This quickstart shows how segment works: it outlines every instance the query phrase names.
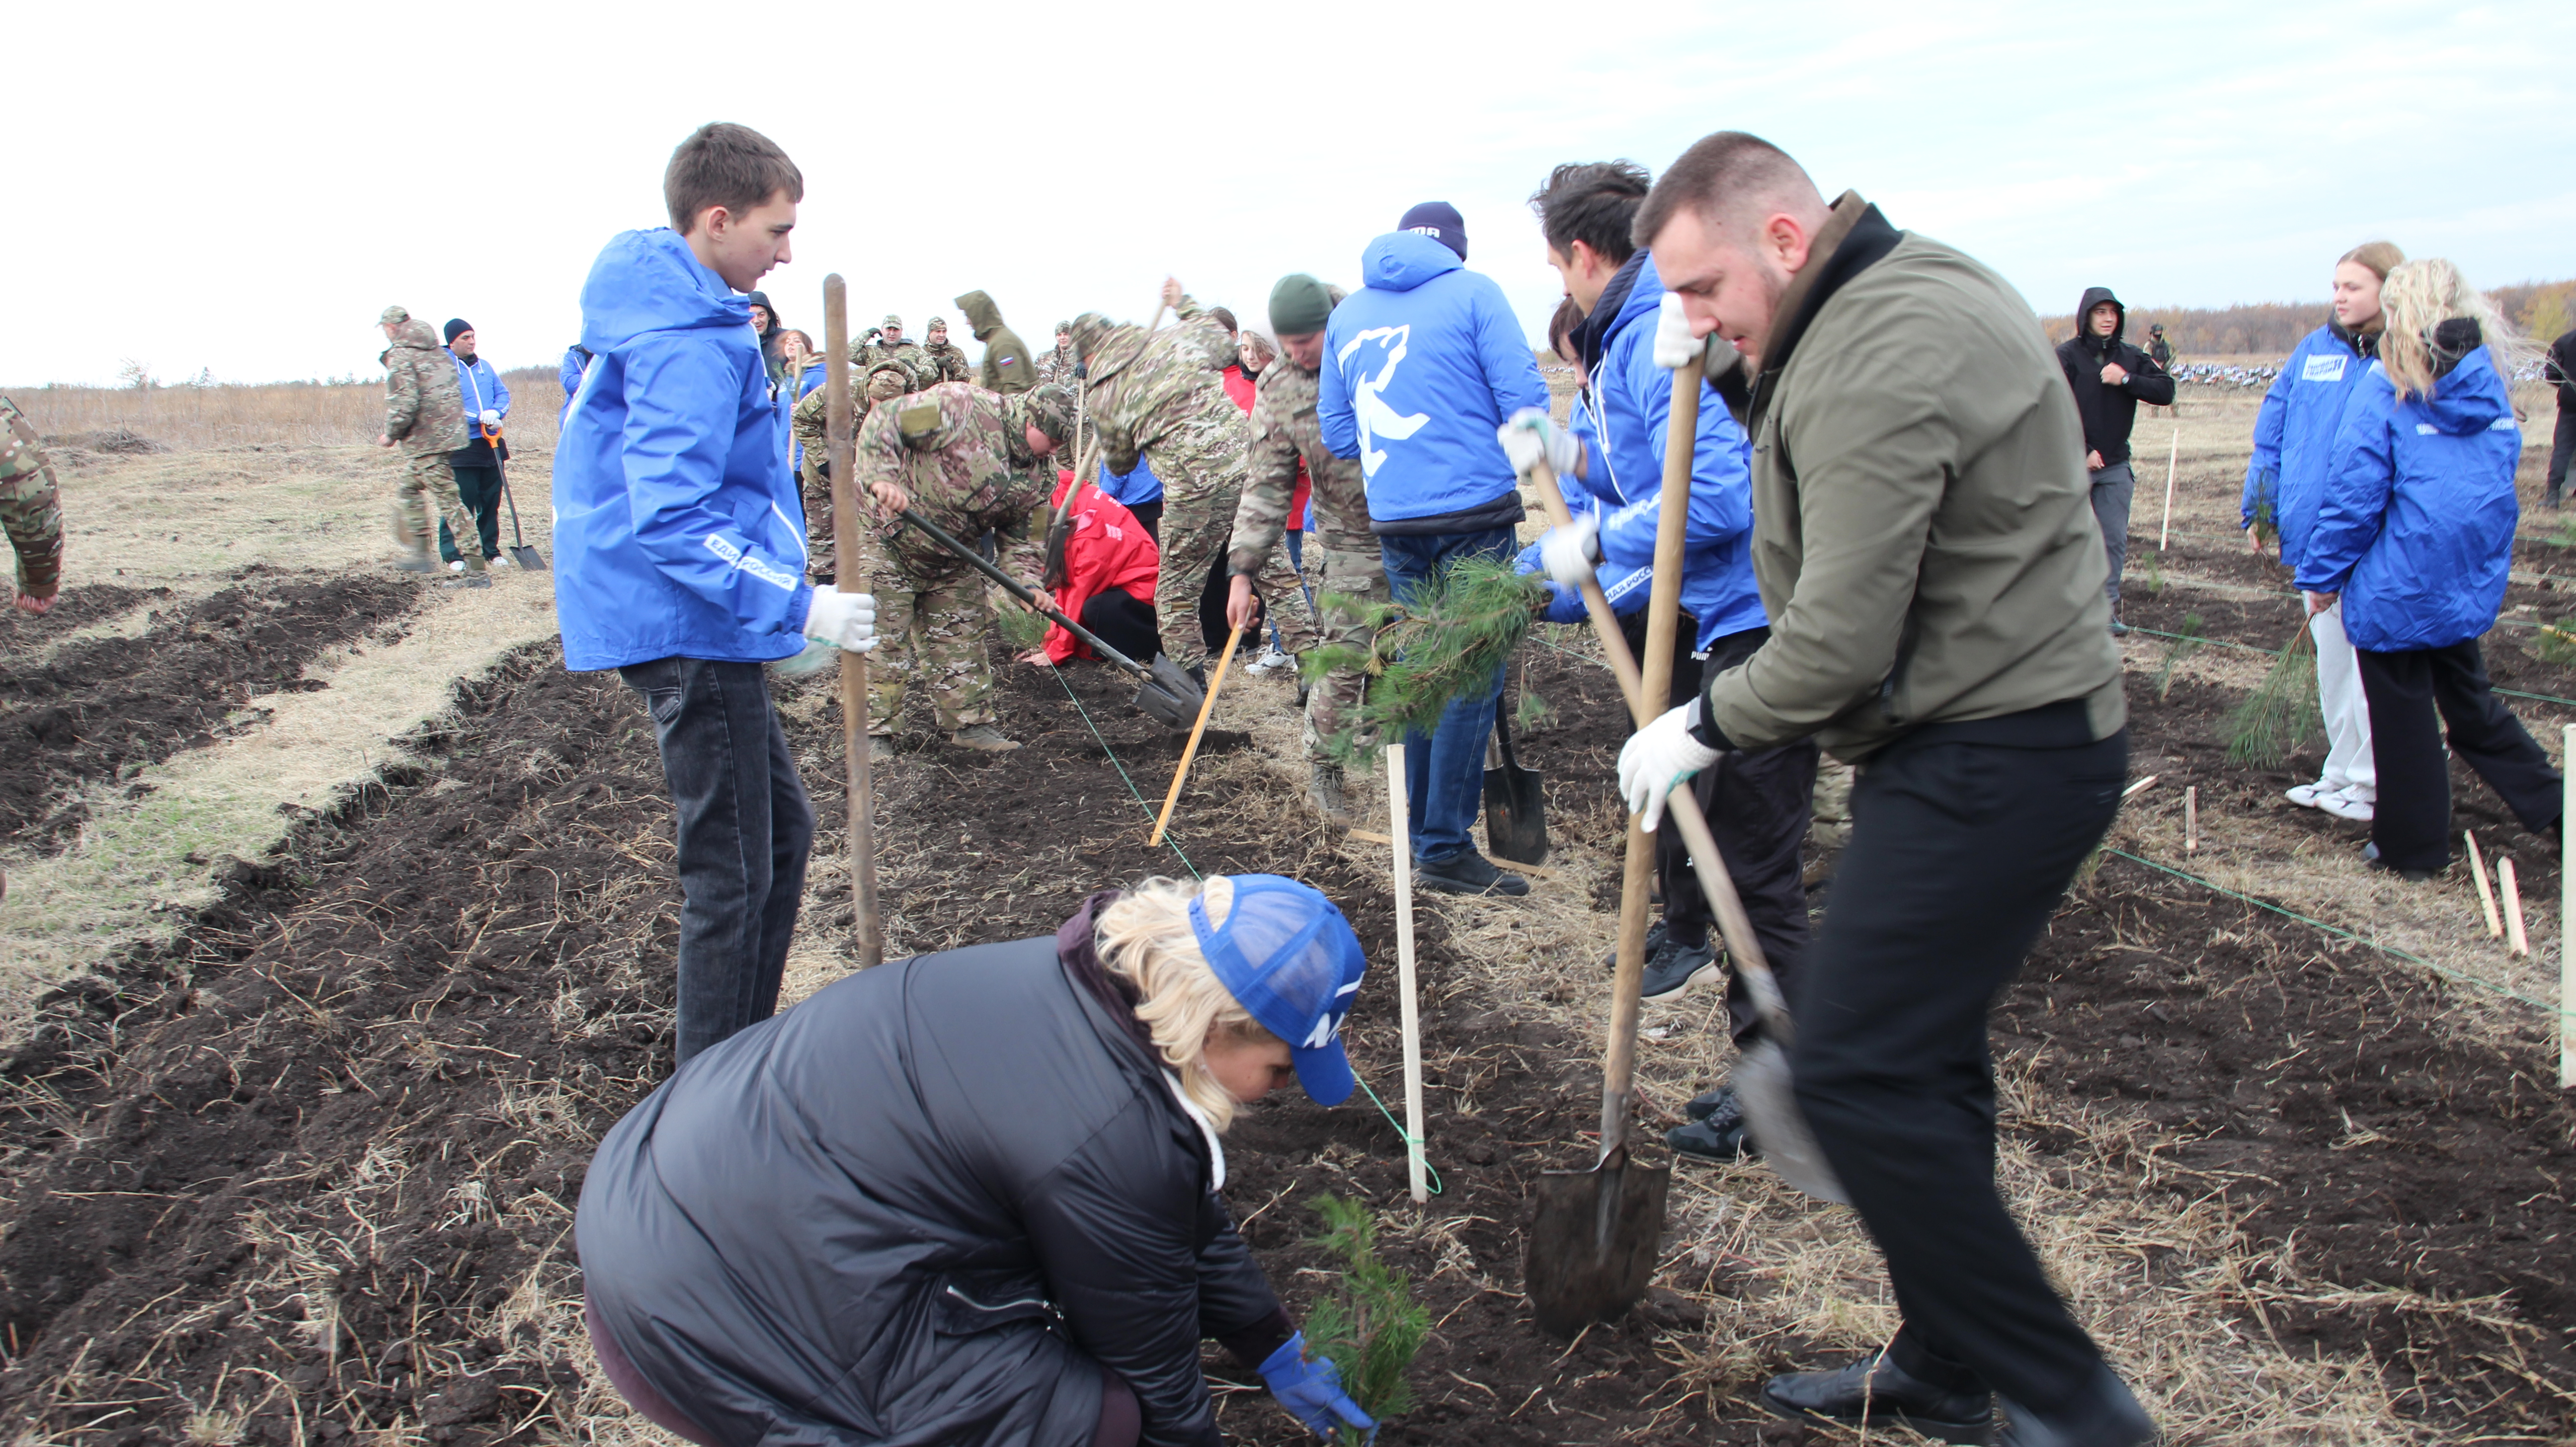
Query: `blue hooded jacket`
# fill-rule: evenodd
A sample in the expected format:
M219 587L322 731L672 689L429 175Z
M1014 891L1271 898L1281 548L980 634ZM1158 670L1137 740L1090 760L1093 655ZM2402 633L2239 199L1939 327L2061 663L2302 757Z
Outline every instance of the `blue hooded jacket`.
M553 473L558 611L568 669L599 670L675 656L717 661L767 662L795 655L805 646L798 631L810 606L802 504L780 444L784 398L773 402L745 300L696 259L677 232L663 228L619 234L600 254L582 290L583 344L595 354L565 415Z
M577 344L568 348L559 366L559 377L567 410L578 389L589 360L584 349Z
M1652 565L1630 569L1606 563L1597 566L1595 575L1614 614L1624 617L1642 610L1649 601L1652 577ZM1550 601L1542 616L1545 621L1556 623L1583 623L1590 617L1580 590L1549 579ZM1527 576L1541 572L1540 544L1533 542L1522 549L1515 562L1515 571Z
M1581 441L1587 453L1583 486L1594 497L1605 571L1651 570L1658 526L1672 374L1652 360L1655 319L1664 290L1649 255L1641 250L1615 275L1594 310L1608 312L1599 328L1585 328L1591 386L1577 400L1569 432ZM1717 638L1767 625L1750 558L1752 520L1749 447L1741 429L1716 391L1702 383L1692 467L1691 497L1684 543L1681 605L1697 622L1697 648L1704 650Z
M2398 400L2383 367L2374 360L2345 413L2296 582L2302 590L2342 594L2342 625L2354 646L2373 653L2438 648L2479 637L2492 627L2505 592L2518 510L2514 481L2522 442L2506 392L2485 346L2479 345L2436 381L2431 395Z
M1317 414L1324 443L1335 455L1361 459L1373 532L1402 535L1468 532L1509 525L1520 518L1517 478L1495 434L1505 418L1523 407L1547 408L1550 398L1525 337L1500 288L1488 277L1465 270L1457 254L1430 236L1398 231L1374 239L1362 254L1363 288L1334 308L1327 323Z
M2269 501L2284 563L2297 569L2309 543L2337 429L2372 360L2355 346L2350 334L2331 324L2303 338L2269 388L2260 409L2241 504L2242 526L2252 528L2264 503Z
M451 360L457 367L468 432L480 436L480 413L487 409L497 411L506 420L511 407L511 398L507 387L490 363L478 354L471 362L457 357L450 351Z
M1112 473L1104 461L1098 469L1097 483L1102 492L1123 506L1131 507L1162 501L1164 494L1164 485L1154 474L1141 451L1135 469L1125 474Z

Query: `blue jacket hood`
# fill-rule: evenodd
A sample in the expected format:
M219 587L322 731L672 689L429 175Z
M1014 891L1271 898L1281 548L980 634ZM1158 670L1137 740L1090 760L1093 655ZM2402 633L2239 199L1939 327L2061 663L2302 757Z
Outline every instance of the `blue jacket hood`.
M581 345L596 353L613 353L643 334L703 327L750 327L749 300L732 292L723 279L699 262L679 234L667 227L619 233L599 254L580 294L583 322Z
M2511 417L2505 390L2494 369L2491 353L2481 344L2436 379L2429 394L2407 399L2406 407L2422 415L2417 419L2419 432L2426 425L2448 436L2465 436L2493 429L2498 420Z
M1431 237L1414 232L1400 231L1378 236L1364 249L1362 261L1363 285L1374 289L1399 292L1410 291L1447 272L1463 269L1464 263L1449 247Z

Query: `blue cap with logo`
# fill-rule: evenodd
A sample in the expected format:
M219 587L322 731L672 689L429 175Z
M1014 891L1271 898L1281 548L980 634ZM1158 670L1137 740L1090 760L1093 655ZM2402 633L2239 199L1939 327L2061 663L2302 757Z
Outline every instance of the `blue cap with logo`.
M1344 1102L1354 1089L1354 1077L1338 1032L1358 992L1366 965L1360 942L1340 910L1320 890L1274 874L1231 875L1232 900L1222 926L1211 926L1202 897L1192 899L1187 911L1202 952L1225 989L1267 1030L1289 1044L1300 1083L1312 1100L1328 1106Z

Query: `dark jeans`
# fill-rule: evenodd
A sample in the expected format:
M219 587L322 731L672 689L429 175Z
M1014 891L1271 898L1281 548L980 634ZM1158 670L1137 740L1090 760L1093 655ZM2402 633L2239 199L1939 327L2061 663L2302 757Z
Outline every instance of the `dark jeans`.
M2571 460L2576 460L2576 406L2562 400L2557 409L2552 448L2546 471L2546 497L2554 501L2562 496Z
M2073 713L2071 739L2083 733L2081 703L1977 723L1925 726L1884 749L1861 768L1852 798L1854 827L1824 919L1792 997L1799 1033L1791 1058L1796 1092L1821 1146L1883 1254L1905 1325L1890 1349L1903 1369L1955 1390L1993 1389L2044 1414L2075 1400L2093 1379L2101 1355L2058 1298L1995 1188L1995 1104L1987 1030L1990 1003L2018 971L2084 857L2098 843L2115 812L2129 751L2125 731L2095 743L2019 748L1990 741L2016 724Z
M1693 780L1693 788L1766 961L1786 993L1795 989L1810 933L1800 854L1810 824L1819 753L1811 738L1777 748L1727 753ZM1671 867L1664 877L1668 937L1686 944L1704 944L1714 923L1714 914L1674 830L1657 831L1676 835ZM1697 687L1749 658L1768 637L1767 626L1713 639ZM1730 970L1727 997L1732 1037L1740 1047L1761 1035L1761 1021L1740 975Z
M620 669L622 679L642 696L654 724L676 810L677 865L684 897L677 957L677 1062L684 1064L695 1054L773 1015L801 896L814 825L812 810L771 703L763 664L672 657Z
M1490 685L1474 696L1452 700L1430 736L1410 733L1405 737L1409 817L1415 861L1432 864L1454 858L1473 848L1471 832L1481 803L1485 754L1503 678L1499 666ZM1516 549L1514 529L1503 527L1468 533L1380 537L1382 562L1395 600L1404 605L1424 597L1455 562L1472 557L1508 559Z
M1164 510L1164 502L1159 498L1150 502L1128 505L1131 513L1145 530L1159 542L1159 522Z
M1149 661L1160 648L1154 604L1136 598L1122 589L1113 588L1088 598L1077 621L1111 647L1139 662Z
M498 544L502 475L498 467L477 467L457 466L453 469L460 498L476 519L484 559L497 558L500 550ZM450 527L442 519L438 534L438 546L443 561L459 561L461 556L453 540Z
M2451 860L2449 764L2442 751L2447 724L2449 749L2490 784L2527 829L2539 834L2561 817L2564 782L2539 745L2494 695L2476 639L2441 648L2378 653L2356 650L2371 726L2377 790L2372 832L2383 865L2400 869L2441 869Z

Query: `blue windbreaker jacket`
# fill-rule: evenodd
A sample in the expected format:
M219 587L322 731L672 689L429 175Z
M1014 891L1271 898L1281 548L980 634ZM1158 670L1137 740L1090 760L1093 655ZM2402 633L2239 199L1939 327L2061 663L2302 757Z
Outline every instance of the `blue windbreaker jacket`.
M578 389L588 361L579 345L567 348L559 367L559 380L561 384L567 410Z
M1644 608L1649 600L1653 567L1626 568L1604 563L1596 568L1596 578L1615 614L1625 617ZM1545 621L1559 623L1580 623L1589 620L1588 610L1580 590L1549 579L1551 600L1543 615ZM1537 542L1525 546L1514 562L1517 573L1535 575L1543 570Z
M2518 504L2514 484L2522 437L2487 348L2479 345L2436 382L2432 395L2398 400L2381 364L2372 361L2336 436L2315 523L2296 576L2302 590L2341 594L2343 627L2355 647L2374 652L2437 648L2476 638L2492 628L2506 589Z
M1632 282L1609 324L1589 390L1577 399L1569 431L1583 442L1587 454L1584 487L1595 499L1605 572L1652 569L1671 396L1671 373L1652 360L1655 317L1664 291L1649 255L1640 251L1632 260ZM1717 638L1768 624L1750 560L1751 530L1750 450L1743 432L1716 391L1702 383L1683 559L1681 605L1697 622L1697 648L1704 650Z
M668 657L763 662L793 656L805 646L797 631L810 607L802 504L782 449L784 393L773 403L745 300L696 260L677 233L661 228L620 234L603 250L582 288L583 342L595 355L566 414L553 472L558 611L568 669L599 670Z
M1527 341L1500 288L1486 276L1465 270L1457 255L1429 236L1397 231L1372 240L1361 258L1365 286L1332 310L1319 379L1318 419L1325 444L1337 455L1362 460L1370 516L1378 531L1422 531L1382 526L1487 508L1517 500L1517 478L1495 435L1504 419L1522 407L1547 408L1550 398Z
M2267 392L2258 415L2241 504L2241 525L2251 529L2268 494L2285 564L2297 569L2307 548L2338 428L2370 362L2329 325L2302 339Z
M1098 470L1097 483L1103 493L1124 506L1131 507L1161 501L1164 496L1164 487L1140 451L1136 468L1128 474L1112 473L1103 461Z
M511 407L511 395L499 375L487 360L478 354L470 363L454 356L451 350L451 360L457 367L468 431L479 435L481 410L496 410L506 420Z

